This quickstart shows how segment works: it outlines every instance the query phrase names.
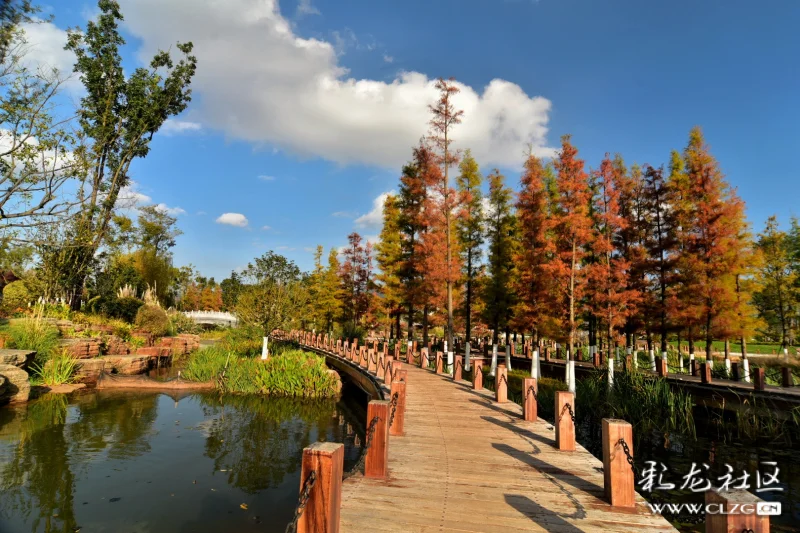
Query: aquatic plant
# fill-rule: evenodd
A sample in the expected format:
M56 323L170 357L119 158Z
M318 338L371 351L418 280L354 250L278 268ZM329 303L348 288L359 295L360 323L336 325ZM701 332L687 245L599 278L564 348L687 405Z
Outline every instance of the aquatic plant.
M73 381L78 362L72 355L65 351L64 351L50 358L46 363L42 364L34 362L32 365L34 380L48 386L52 386L70 383Z
M220 391L229 393L260 394L303 397L334 397L337 393L337 380L328 370L322 357L298 350L288 350L273 354L266 362L258 358L243 356L226 350L222 347L216 346L200 350L190 357L182 374L184 378L195 381L214 381Z

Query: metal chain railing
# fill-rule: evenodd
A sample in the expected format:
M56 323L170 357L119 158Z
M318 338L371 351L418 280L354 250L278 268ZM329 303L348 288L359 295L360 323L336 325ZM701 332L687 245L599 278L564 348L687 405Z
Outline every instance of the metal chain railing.
M398 404L399 398L399 393L395 392L392 396L390 404L391 409L389 423L390 429L394 420Z
M534 398L534 400L538 402L538 396L534 386L532 385L531 384L526 392L526 400L528 396L532 394Z
M611 457L611 461L613 461L615 457L617 449L621 448L626 457L626 459L630 466L633 472L635 477L641 477L635 466L633 457L630 451L629 445L627 443L624 439L625 438L621 438L617 441L614 452Z
M296 532L297 524L304 511L310 497L310 493L316 482L317 476L317 472L312 470L304 482L303 485L293 519L287 526L285 533L292 533Z
M566 403L563 407L558 417L558 424L563 419L564 413L568 411L573 424L575 424L575 415L572 407L570 403Z
M375 416L370 422L367 430L365 444L362 450L361 456L351 470L344 474L343 480L345 480L359 472L364 465L367 453L372 443L376 429L379 417Z
M502 374L500 379L501 383L504 383L507 387L508 385L507 374Z

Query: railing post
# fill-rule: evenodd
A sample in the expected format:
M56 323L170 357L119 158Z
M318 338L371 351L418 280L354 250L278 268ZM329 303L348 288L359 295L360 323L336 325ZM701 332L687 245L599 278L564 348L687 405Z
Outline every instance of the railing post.
M376 377L381 380L386 381L387 362L387 358L383 352L379 352L377 357L376 372Z
M310 491L306 506L297 522L297 533L339 533L344 453L344 445L340 443L324 442L317 442L303 450L301 470L301 490L313 471L316 477L314 484Z
M443 372L443 352L439 351L436 352L435 369L435 373L438 374L442 374Z
M575 451L575 433L574 422L571 417L575 414L574 398L574 394L567 391L556 391L555 402L555 420L556 442L556 448L562 451Z
M668 377L668 368L667 363L668 365L667 359L659 358L656 363L657 363L657 370L658 376L663 377Z
M537 420L538 410L538 402L536 396L538 393L537 378L525 378L523 381L523 388L522 392L523 396L523 418L525 421L534 422Z
M792 372L790 367L782 367L782 387L788 388L789 387L793 387L794 383Z
M397 370L391 383L391 399L396 393L398 396L394 418L389 430L389 434L393 436L404 436L404 419L406 400L407 370Z
M463 356L459 355L456 355L455 358L453 373L453 380L457 382L461 381L462 377Z
M385 479L388 472L388 422L390 411L390 402L383 400L374 400L369 402L367 413L368 432L370 422L377 417L374 434L365 459L365 477L372 478Z
M722 492L715 488L705 492L706 511L713 510L711 514L707 512L705 521L707 533L749 532L756 533L766 533L770 531L770 520L768 515L760 515L755 512L759 504L763 504L761 499L745 490L737 489ZM740 512L733 512L735 505ZM743 511L743 507L749 511L746 515Z
M626 445L632 461L633 455L633 446L632 425L623 420L611 419L602 419L602 452L604 471L604 489L606 498L613 507L635 507L635 482L633 469L629 462L625 447Z
M483 390L483 373L481 365L475 363L473 370L473 390Z
M730 376L733 381L737 381L737 382L741 380L740 363L738 362L732 362L731 365L731 376Z
M503 364L499 364L496 369L495 384L495 394L497 403L507 403L507 367Z
M423 369L427 369L429 364L428 358L429 356L428 348L424 346L421 350L420 367Z
M368 358L367 367L367 372L373 374L377 374L378 365L377 364L377 352L373 349L367 349L367 360Z
M752 371L752 378L754 390L761 391L765 390L766 381L765 380L765 368L754 368Z
M711 370L712 366L709 362L705 362L700 364L700 371L701 383L711 383L712 379Z

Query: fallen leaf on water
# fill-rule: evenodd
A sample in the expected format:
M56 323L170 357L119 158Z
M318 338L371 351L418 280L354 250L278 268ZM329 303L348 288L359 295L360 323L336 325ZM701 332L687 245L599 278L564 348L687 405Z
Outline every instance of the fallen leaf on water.
M240 508L244 510L246 510L248 509L248 505L244 503L242 503L241 505L240 503Z

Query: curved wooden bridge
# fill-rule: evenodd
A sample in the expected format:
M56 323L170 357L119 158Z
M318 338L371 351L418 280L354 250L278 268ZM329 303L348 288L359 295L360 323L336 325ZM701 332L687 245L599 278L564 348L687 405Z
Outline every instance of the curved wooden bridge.
M474 390L471 383L401 362L386 353L295 332L291 335L305 348L357 364L390 384L392 375L401 369L407 372L405 391L404 435L388 438L388 476L380 479L358 476L349 477L341 486L340 532L475 532L552 531L566 533L585 531L639 532L644 531L675 531L663 517L651 513L643 498L636 493L633 506L623 508L610 506L605 492L603 463L578 444L573 451L560 451L556 448L554 426L544 421L527 422L522 419L523 408L514 403L497 403L489 390ZM303 516L298 523L298 532L338 531L320 518ZM315 505L326 508L336 506L335 497L330 505Z

